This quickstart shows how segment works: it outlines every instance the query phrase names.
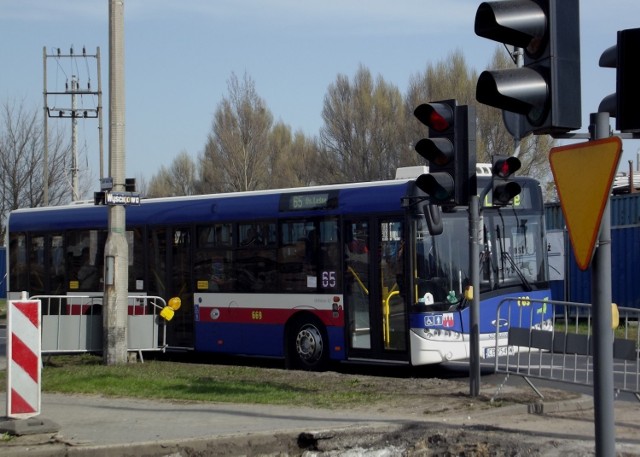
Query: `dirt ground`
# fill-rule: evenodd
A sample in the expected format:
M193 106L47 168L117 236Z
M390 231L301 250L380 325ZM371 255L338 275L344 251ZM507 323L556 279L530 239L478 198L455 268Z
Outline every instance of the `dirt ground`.
M474 398L470 397L468 381L430 377L408 377L366 376L332 372L316 373L295 372L294 376L312 376L327 386L353 378L354 389L365 383L367 389L373 387L381 393L380 401L356 408L376 418L380 415L406 417L407 423L394 427L310 433L300 435L296 442L289 445L290 452L282 455L325 456L444 456L484 457L489 456L577 456L592 455L592 444L553 440L492 426L490 417L517 408L520 412L541 403L540 397L528 386L514 386L507 383L499 389L498 385L483 384L480 395ZM546 389L540 389L545 402L556 402L576 399L578 395L566 391ZM477 414L487 415L487 425L460 425L460 419Z
M526 411L542 405L579 401L580 395L561 390L538 388L544 396L544 401L520 379L513 379L501 386L491 384L483 378L480 395L471 398L468 378L438 372L416 374L374 369L375 373L358 370L329 371L321 373L267 369L263 375L271 382L278 382L279 377L298 378L300 384L312 383L328 387L343 386L352 390L362 389L379 393L369 404L349 407L351 411L359 411L363 417L384 418L388 425L353 426L338 430L323 430L278 435L253 436L240 443L237 438L217 439L198 450L186 443L177 445L170 455L196 457L249 455L322 457L337 456L356 457L418 456L467 457L510 456L595 456L591 440L565 439L566 430L554 430L554 434L526 432L531 417ZM587 410L581 420L592 424L591 412ZM544 420L553 421L554 415L545 413ZM632 453L617 453L621 457L640 455ZM333 407L337 416L341 414L341 407ZM143 454L148 455L169 455L165 449L162 454Z

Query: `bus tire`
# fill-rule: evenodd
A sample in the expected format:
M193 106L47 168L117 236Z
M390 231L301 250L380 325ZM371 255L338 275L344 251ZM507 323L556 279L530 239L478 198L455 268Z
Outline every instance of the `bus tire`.
M312 371L321 371L326 369L328 361L328 349L327 345L328 341L324 327L315 317L308 316L294 320L291 324L287 339L288 343L286 364L288 368Z

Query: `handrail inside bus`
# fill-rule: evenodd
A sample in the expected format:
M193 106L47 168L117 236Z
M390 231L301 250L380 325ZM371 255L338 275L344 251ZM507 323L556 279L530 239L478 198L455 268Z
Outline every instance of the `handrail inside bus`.
M385 347L389 349L390 341L390 307L389 302L392 297L400 294L400 292L396 290L389 293L387 297L384 301L383 315L384 323L384 339Z
M359 276L351 266L348 266L348 270L353 274L356 280L366 295L369 295L369 292L367 288L359 277Z

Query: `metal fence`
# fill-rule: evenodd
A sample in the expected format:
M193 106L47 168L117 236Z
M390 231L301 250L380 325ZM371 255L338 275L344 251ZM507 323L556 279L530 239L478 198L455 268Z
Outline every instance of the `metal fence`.
M73 295L37 295L29 298L41 301L42 317L42 354L85 352L103 352L103 316L102 295ZM129 351L136 351L141 355L141 351L159 351L166 349L166 321L158 315L166 305L165 299L156 296L134 295L128 297L127 345Z
M514 350L505 350L496 346L496 354L505 354L495 359L495 371L500 373L521 375L535 388L527 378L538 378L592 386L594 377L593 368L593 322L591 304L558 301L536 300L527 301L527 306L535 307L525 313L522 306L517 307L509 306L514 299L505 299L499 304L497 317L505 315L500 313L503 306L507 306L509 323L508 338L508 347ZM619 324L613 332L614 386L617 392L624 391L633 393L640 401L640 336L638 329L640 310L633 308L618 308ZM552 307L551 319L542 320L539 316L548 316L548 307ZM536 307L540 312L536 313Z

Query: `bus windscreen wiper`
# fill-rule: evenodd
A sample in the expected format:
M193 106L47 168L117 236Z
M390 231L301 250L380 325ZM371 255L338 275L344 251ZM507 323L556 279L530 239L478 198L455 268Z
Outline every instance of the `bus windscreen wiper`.
M500 237L500 225L496 225L496 231L498 242L498 248L501 254L501 260L506 259L508 260L511 266L524 286L525 290L529 291L533 290L532 286L526 278L521 269L517 265L510 254L506 250L503 244L504 240ZM503 280L504 278L504 266L503 269Z
M531 285L522 271L517 265L510 254L506 251L502 251L502 257L507 259L514 270L518 276L524 286L526 291L534 290Z

